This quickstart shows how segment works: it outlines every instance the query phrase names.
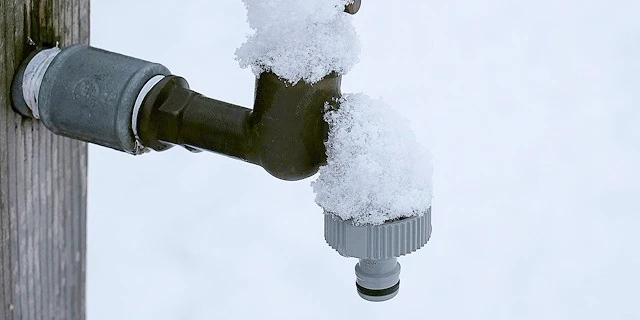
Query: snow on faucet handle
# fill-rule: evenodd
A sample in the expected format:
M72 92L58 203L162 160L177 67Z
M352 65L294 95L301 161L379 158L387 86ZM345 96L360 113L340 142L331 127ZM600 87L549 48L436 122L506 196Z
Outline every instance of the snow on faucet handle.
M359 40L352 22L352 16L344 12L346 6L353 3L353 0L276 0L272 1L256 0L243 0L248 14L249 25L255 31L236 52L236 58L243 68L250 67L257 77L264 72L272 72L293 84L301 80L313 84L332 72L345 75L358 60L360 49Z

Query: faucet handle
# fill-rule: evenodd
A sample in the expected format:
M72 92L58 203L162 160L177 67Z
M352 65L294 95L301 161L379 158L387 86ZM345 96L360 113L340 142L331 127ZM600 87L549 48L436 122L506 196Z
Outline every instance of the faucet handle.
M344 12L351 14L355 14L359 11L361 4L361 0L353 0L345 6L345 8Z

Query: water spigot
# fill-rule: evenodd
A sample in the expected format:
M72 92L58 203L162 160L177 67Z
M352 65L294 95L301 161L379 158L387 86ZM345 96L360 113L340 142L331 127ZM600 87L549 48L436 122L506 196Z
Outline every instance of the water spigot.
M340 75L331 74L312 85L301 81L293 85L279 78L274 73L262 73L256 81L254 108L249 109L205 97L188 89L188 84L184 79L176 76L167 76L157 83L145 96L137 114L137 124L134 128L142 144L155 150L162 151L172 144L199 149L209 150L260 165L272 175L284 180L299 180L315 174L326 158L324 145L327 135L327 126L323 119L325 104L334 102L340 95Z
M185 79L174 75L162 65L83 45L39 50L28 56L14 78L11 91L13 108L24 116L40 119L48 129L57 134L123 151L135 155L151 150L162 151L177 145L192 151L208 150L259 165L275 177L285 180L299 180L315 174L326 161L325 143L328 135L328 126L324 118L326 110L339 108L341 76L334 72L311 84L301 80L293 84L271 72L262 72L256 80L253 110L206 97L191 90ZM357 293L368 301L383 301L391 299L398 293L400 268L397 258L421 248L431 236L431 213L430 209L420 215L386 222L379 225L359 225L350 220L343 220L331 213L325 213L325 241L342 255L360 259L355 268ZM360 0L354 0L345 6L345 12L353 14L360 9Z

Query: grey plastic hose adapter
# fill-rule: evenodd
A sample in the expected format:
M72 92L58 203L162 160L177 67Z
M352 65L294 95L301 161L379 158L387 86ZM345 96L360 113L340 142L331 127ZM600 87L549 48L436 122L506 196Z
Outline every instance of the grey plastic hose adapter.
M421 216L411 217L378 225L356 225L350 220L344 220L334 215L325 213L324 222L325 241L342 256L360 258L355 268L356 276L356 287L359 295L366 300L378 302L391 299L398 293L399 283L400 265L397 261L398 257L408 254L419 249L427 243L430 237L432 229L431 222L431 207Z

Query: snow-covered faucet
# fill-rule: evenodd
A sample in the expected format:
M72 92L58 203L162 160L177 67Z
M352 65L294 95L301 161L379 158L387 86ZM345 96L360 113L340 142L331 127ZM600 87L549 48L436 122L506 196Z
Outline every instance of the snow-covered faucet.
M431 236L430 180L430 172L425 176L410 162L396 172L375 162L381 159L412 158L413 145L391 134L404 131L384 123L369 124L378 140L368 142L383 145L381 151L360 154L363 148L352 143L340 144L339 132L349 132L367 135L366 130L330 128L341 122L354 123L358 115L352 110L381 110L375 121L394 118L387 110L359 96L342 96L341 77L358 58L352 40L358 38L340 6L346 5L344 11L352 14L358 11L361 1L331 0L335 4L307 29L289 29L280 27L281 19L275 15L260 24L266 38L288 37L279 46L264 46L264 41L249 42L239 49L240 63L253 68L257 74L253 110L210 98L190 90L186 80L171 73L162 65L83 45L60 48L36 49L27 57L14 78L11 93L14 108L23 115L41 120L54 133L108 147L136 155L149 150L162 151L178 144L192 151L208 150L259 165L275 177L286 180L300 180L322 171L313 188L318 194L316 202L324 208L325 241L342 255L360 259L356 267L356 287L361 297L373 301L385 301L398 293L400 268L396 258L421 248ZM357 182L377 181L348 163L357 157L370 159L367 163L385 171L375 179L385 178L387 186L350 186ZM316 4L294 2L312 16L329 2L322 0ZM391 128L392 132L383 133L392 140L381 139L380 128ZM259 1L250 4L261 8L275 4ZM346 150L347 157L336 155L336 149ZM340 110L346 110L346 121L340 120ZM320 50L317 55L309 54L309 48ZM296 49L306 61L297 61ZM335 164L346 163L347 172ZM402 148L390 149L390 144L398 144ZM396 168L400 161L392 160Z

